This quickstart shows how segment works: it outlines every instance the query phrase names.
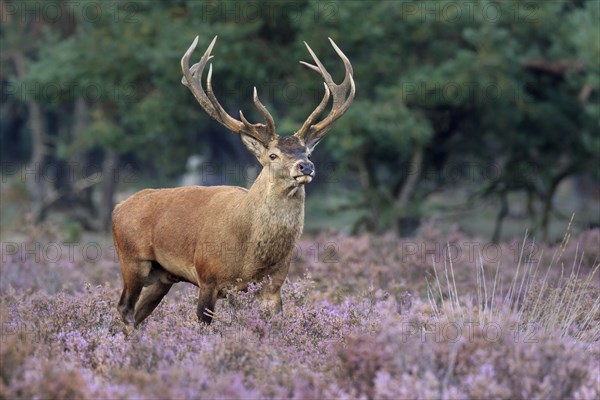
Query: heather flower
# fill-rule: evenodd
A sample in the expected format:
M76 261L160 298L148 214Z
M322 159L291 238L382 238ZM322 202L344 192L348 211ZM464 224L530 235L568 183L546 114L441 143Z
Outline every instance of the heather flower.
M456 398L597 398L600 392L600 312L597 275L590 275L598 262L579 251L584 247L593 254L597 231L582 233L583 245L576 247L576 237L563 246L547 247L548 253L561 248L556 260L578 259L572 276L557 264L542 264L535 276L535 264L518 268L511 245L502 242L502 269L489 260L456 259L451 266L441 258L432 261L415 250L414 244L435 250L436 243L474 241L456 230L445 236L429 225L415 238L399 239L391 235L349 237L339 234L303 240L300 248L312 250L315 240L335 244L331 254L314 256L303 249L282 289L284 313L275 314L255 299L264 282L250 286L247 292L229 292L217 305L212 326L199 325L196 315L197 289L191 285L177 284L148 319L132 334L127 333L116 309L121 284L118 264L108 256L91 263L81 258L37 263L19 254L3 259L0 289L0 398L247 398L337 398L341 399Z

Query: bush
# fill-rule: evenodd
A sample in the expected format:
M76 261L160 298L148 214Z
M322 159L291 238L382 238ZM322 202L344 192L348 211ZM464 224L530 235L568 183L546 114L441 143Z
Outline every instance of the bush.
M473 240L456 232L445 238L435 230L427 229L411 241L390 236L327 237L327 243L335 243L334 253L323 257L303 256L294 261L293 273L283 288L284 313L276 314L258 304L254 294L261 284L251 286L248 292L231 292L217 304L215 321L209 326L200 325L195 314L197 291L191 285L175 288L140 328L128 335L115 308L120 293L117 264L108 258L92 267L80 261L73 264L29 263L26 257L10 257L1 266L2 277L8 270L9 283L3 283L1 296L2 342L0 354L0 397L5 398L214 398L531 398L596 398L600 395L599 286L595 272L598 260L583 256L569 240L546 250L558 253L551 264L543 255L538 265L503 255L501 269L481 257L477 260L440 258L432 264L418 254L406 254L407 243L444 249L442 244ZM565 272L565 254L578 255L569 273ZM322 237L301 243L305 249L326 239ZM597 233L583 233L585 244ZM510 244L502 243L499 248L511 249ZM60 279L46 279L54 274Z

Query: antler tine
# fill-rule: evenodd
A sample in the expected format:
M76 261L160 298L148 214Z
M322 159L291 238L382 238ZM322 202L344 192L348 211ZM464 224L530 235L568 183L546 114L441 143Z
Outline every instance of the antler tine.
M317 72L319 72L323 77L325 81L328 85L335 85L331 77L331 76L320 61L319 59L310 47L305 41L304 43L307 49L315 62L316 66L305 62L301 61L301 63Z
M318 67L304 61L300 61L300 63L306 66L315 71L320 73L320 69Z
M199 38L197 35L193 42L184 55L181 61L182 70L183 74L182 83L188 87L204 110L213 118L222 124L228 129L235 133L239 133L243 126L241 122L234 119L225 112L214 96L210 87L210 76L212 72L212 64L209 70L209 76L207 80L209 95L205 93L200 82L201 80L203 71L208 60L212 58L211 53L218 37L215 36L202 57L199 62L192 67L191 71L189 67L189 60L198 43Z
M259 124L253 125L247 122L244 118L241 123L230 116L219 103L214 94L212 87L212 63L209 67L207 78L207 95L215 110L218 116L217 121L221 122L229 129L237 133L243 130L245 133L266 144L265 139L265 135L263 134L257 129ZM221 121L229 121L229 120L236 124L237 131L232 130L230 127Z
M253 130L253 124L252 124L247 120L243 114L244 113L240 110L239 112L240 118L248 130Z
M228 117L232 119L226 112L223 108L219 103L214 94L212 87L212 64L209 64L209 70L207 76L207 88L206 92L209 100L217 116L215 119L220 122L224 122L228 121ZM235 127L238 128L238 124L236 122ZM198 78L201 79L201 74ZM228 128L230 127L226 124L225 124Z
M254 87L253 95L253 99L254 103L265 119L267 123L267 130L268 142L276 137L275 123L273 118L264 105L260 101L258 96L256 87Z
M334 100L332 109L329 115L323 120L313 126L316 136L318 135L319 139L332 128L332 124L345 113L353 101L356 91L355 84L351 74L349 78L350 93L343 103L339 105L344 98L340 96L336 97L336 93L334 93ZM349 89L339 86L335 89L342 89L337 92L345 92Z
M329 40L337 54L342 59L345 69L345 77L341 84L338 85L334 83L330 75L308 44L304 42L316 65L301 61L302 64L321 74L325 82L327 90L323 100L306 121L296 135L304 140L309 146L313 146L331 129L332 125L337 119L343 115L353 101L355 94L355 85L353 79L353 71L352 66L349 60L330 37ZM333 100L332 108L328 116L318 123L313 125L313 121L323 110L329 98L329 92L332 92Z
M264 128L264 125L259 123L255 124L250 123L244 116L241 110L239 112L240 118L244 125L246 129L243 131L247 134L253 137L262 143L267 146L270 140L271 140L263 129L258 128Z
M266 146L272 138L276 137L275 129L275 125L272 117L258 98L255 88L254 95L254 103L265 118L267 122L267 126L259 123L255 124L250 124L242 115L242 121L236 119L230 116L220 104L215 95L212 86L212 63L209 67L206 84L207 86L206 93L203 89L201 83L202 74L206 64L212 57L211 53L217 39L216 35L202 57L199 62L193 65L191 69L189 67L189 60L198 43L199 38L197 35L192 44L188 49L181 60L182 71L184 76L181 80L183 84L189 88L198 102L209 115L224 126L229 130L235 133L244 133L255 138Z
M199 62L193 65L191 70L189 66L189 60L198 43L199 37L197 35L193 42L184 55L181 60L181 64L183 75L181 83L188 87L194 96L206 112L214 118L218 117L208 98L199 83L201 76L207 61L212 58L211 53L217 38L217 36L215 36L205 52Z
M330 97L330 91L325 81L323 84L325 89L325 93L321 102L317 107L309 116L301 128L294 134L304 140L306 134L310 128L316 118L322 113L328 102ZM315 67L313 65L307 64L311 67Z
M343 62L345 67L345 73L346 71L344 82L348 79L353 75L353 69L351 64L348 58L347 57L336 44L330 37L328 38L334 49ZM343 82L342 85L344 84Z

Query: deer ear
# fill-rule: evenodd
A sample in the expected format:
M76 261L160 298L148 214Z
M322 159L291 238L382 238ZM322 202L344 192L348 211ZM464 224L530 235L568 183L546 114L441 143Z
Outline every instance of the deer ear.
M247 149L259 159L266 149L263 143L251 136L241 132L240 135L243 143Z

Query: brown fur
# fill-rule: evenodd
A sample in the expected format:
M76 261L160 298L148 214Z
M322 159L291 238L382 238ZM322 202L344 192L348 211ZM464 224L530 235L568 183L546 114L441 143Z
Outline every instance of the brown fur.
M201 319L210 323L210 317L206 316L204 308L212 310L218 294L226 287L246 288L249 282L256 282L267 276L271 277L269 287L264 290L263 297L280 308L280 288L286 277L295 243L303 230L305 188L295 180L298 159L306 163L307 149L298 141L295 151L281 151L274 142L271 150L266 149L260 159L266 165L250 190L228 186L201 187L195 186L170 189L148 189L140 191L116 206L113 215L113 236L122 270L124 288L119 307L125 321L137 325L155 308L174 282L187 281L200 287L202 291L198 314ZM275 163L268 159L268 154L276 153L281 157Z

